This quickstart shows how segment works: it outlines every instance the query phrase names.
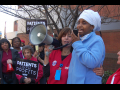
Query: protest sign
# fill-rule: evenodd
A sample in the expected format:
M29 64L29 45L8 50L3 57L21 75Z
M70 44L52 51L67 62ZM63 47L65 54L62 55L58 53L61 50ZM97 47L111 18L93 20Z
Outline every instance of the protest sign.
M23 75L21 76L32 78L36 78L37 79L38 72L39 64L37 61L26 60L24 59L17 58L16 65L16 74Z
M34 26L40 24L42 24L46 26L47 28L47 20L45 19L37 19L39 20L33 19L27 19L26 22L26 34L30 34L29 33Z

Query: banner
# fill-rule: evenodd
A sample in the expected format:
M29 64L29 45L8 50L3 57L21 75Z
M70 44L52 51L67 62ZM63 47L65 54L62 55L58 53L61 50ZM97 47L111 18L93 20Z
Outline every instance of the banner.
M42 24L46 26L47 28L47 20L45 19L38 19L40 20L33 19L29 19L27 20L26 21L26 34L30 34L29 33L34 26L38 24Z
M21 76L32 78L36 78L37 79L38 72L39 64L38 62L29 60L22 59L18 58L16 64L16 74L23 75Z

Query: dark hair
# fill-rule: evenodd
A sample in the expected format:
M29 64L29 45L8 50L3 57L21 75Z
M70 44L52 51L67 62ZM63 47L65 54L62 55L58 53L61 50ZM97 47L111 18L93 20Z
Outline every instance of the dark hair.
M23 47L22 50L22 52L23 54L26 49L30 50L32 54L34 54L34 50L33 49L30 45L27 45Z
M25 46L24 42L23 44L22 42L23 46L21 46L21 47Z
M19 37L14 37L12 40L12 47L15 47L13 46L13 42L16 38L17 39L20 41L20 45L21 45L21 41Z
M62 39L63 35L66 35L69 31L71 34L72 30L68 27L64 27L66 28L63 28L60 32L58 36L58 39L60 43L60 46L62 46L61 37ZM71 53L73 49L71 45L71 51L70 49ZM62 50L62 49L61 48L61 50Z
M40 45L39 43L39 47L43 46L44 48L45 43L41 43Z
M58 35L56 34L54 34L54 37L58 37Z
M67 34L69 31L71 34L72 30L68 27L64 27L66 28L63 28L60 32L58 36L58 39L61 43L61 40L62 36Z
M11 45L10 42L6 39L1 39L0 42L0 50L3 50L1 46L2 43L7 42L10 49Z

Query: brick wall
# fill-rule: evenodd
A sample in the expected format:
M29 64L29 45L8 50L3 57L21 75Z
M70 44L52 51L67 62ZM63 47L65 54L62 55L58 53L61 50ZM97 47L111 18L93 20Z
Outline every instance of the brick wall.
M29 41L30 43L29 38L29 34L22 33L18 33L20 34L17 34L17 38L18 37L23 40L25 41L25 45L28 45Z
M107 70L111 70L115 72L120 66L120 65L117 65L117 59L118 55L117 57L117 52L120 51L120 39L119 41L120 37L120 30L105 30L107 31L102 31L102 37L105 45L106 51L106 55L103 65L105 72ZM99 32L96 32L96 34L100 35Z
M106 52L107 53L117 53L120 49L120 30L104 30L106 31L102 31L102 37L105 44ZM97 32L95 33L99 35L99 32Z
M112 17L115 16L119 15L119 5L108 5L106 6L105 6L101 9L99 13L101 17L102 16L107 17L111 17L115 19L119 19L120 21L120 18L118 17ZM95 11L97 11L103 6L101 5L94 5L96 6L89 8Z
M117 60L117 54L115 53L106 53L106 55L103 65L104 70L107 71L105 70L110 70L115 72L119 67L120 69L120 65L117 64L117 62L118 58Z
M91 7L89 9L95 10L94 11L98 11L98 10L101 10L99 11L100 16L104 16L104 17L110 17L110 18L117 19L117 20L120 20L119 13L120 12L119 5L108 5L103 7L102 9L101 8L103 5L95 5L95 6ZM83 6L83 10L89 7L90 5L82 5ZM72 9L75 9L76 5L71 5L71 7ZM80 9L80 12L82 9ZM66 7L65 8L66 8ZM81 8L81 7L80 7Z

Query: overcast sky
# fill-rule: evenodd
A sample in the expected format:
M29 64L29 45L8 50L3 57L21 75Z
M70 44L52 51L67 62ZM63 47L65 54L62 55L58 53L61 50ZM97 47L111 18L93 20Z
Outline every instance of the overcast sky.
M15 22L16 18L7 14L0 12L0 30L2 33L2 37L4 37L4 32L5 22L6 20L6 32L13 32L14 24L14 20ZM12 5L13 9L15 6L16 5Z
M0 13L0 30L2 33L2 38L4 34L5 20L6 22L6 32L13 32L13 25L15 18L14 17L1 12Z

